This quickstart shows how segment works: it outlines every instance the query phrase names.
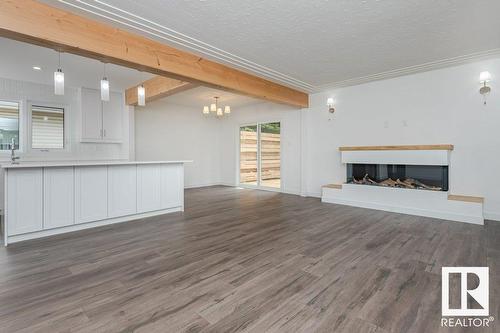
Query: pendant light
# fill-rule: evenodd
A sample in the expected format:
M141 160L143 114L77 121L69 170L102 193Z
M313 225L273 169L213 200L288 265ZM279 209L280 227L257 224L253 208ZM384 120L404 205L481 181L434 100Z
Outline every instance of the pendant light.
M138 105L141 106L145 106L145 89L143 85L142 84L137 88L138 100Z
M225 115L229 115L231 113L231 109L229 105L224 106L224 108L220 107L218 102L219 98L219 97L215 96L214 99L214 103L209 104L209 106L207 105L203 106L202 113L205 115L210 115L211 112L215 112L216 117L221 117Z
M109 82L106 76L106 65L104 62L103 78L100 82L101 98L102 101L109 101L110 97L109 84Z
M64 95L64 74L61 67L61 55L59 51L58 56L58 68L56 72L54 72L54 91L55 95Z
M210 111L212 112L216 112L217 108L217 104L216 103L212 103L210 106ZM214 97L217 103L217 98L219 97Z

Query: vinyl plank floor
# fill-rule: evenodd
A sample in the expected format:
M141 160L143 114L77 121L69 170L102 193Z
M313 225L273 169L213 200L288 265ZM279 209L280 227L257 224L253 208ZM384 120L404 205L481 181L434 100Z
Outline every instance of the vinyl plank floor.
M317 199L277 193L216 186L186 190L185 211L16 244L0 249L0 332L258 332L447 332L440 325L441 299L441 266L490 266L490 313L500 320L500 222L488 222L483 226L322 203ZM485 328L483 332L499 332L500 326L495 327ZM466 332L458 328L453 332Z

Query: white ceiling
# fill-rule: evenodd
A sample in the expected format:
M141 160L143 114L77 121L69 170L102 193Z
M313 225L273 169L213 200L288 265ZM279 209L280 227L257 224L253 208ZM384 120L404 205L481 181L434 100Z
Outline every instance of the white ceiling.
M208 105L213 102L215 96L219 97L219 105L230 105L233 111L237 111L237 108L261 102L261 101L253 98L235 94L228 92L206 87L196 87L198 88L191 89L169 96L164 99L169 103L194 107L199 107L201 112L203 106Z
M335 1L321 0L314 1L300 0L234 0L230 1L214 0L140 0L45 0L49 4L56 5L148 36L167 43L304 90L315 91L331 86L351 84L456 64L479 58L500 55L500 0L339 0Z

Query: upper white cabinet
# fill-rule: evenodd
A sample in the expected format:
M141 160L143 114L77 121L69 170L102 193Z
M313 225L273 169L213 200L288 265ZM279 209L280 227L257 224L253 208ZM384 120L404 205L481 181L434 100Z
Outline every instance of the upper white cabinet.
M102 127L102 103L100 99L100 92L93 89L81 88L81 96L82 140L86 142L101 141L102 139L101 135Z
M75 223L82 223L100 220L107 218L108 198L107 166L87 166L83 167L75 167Z
M119 142L122 140L123 116L123 104L122 95L118 93L110 93L110 101L102 103L103 135L103 140L107 142Z
M44 218L43 229L49 229L67 226L74 224L74 171L72 166L70 167L45 168L43 173L44 185Z
M123 98L122 94L114 92L110 93L110 100L106 102L101 101L100 96L100 91L95 89L81 88L81 102L82 124L81 142L106 143L119 143L122 141L123 109Z
M7 231L9 236L38 231L42 230L42 210L42 204L43 200L42 193L42 169L24 169L12 171L8 171L7 184L6 203L8 224Z

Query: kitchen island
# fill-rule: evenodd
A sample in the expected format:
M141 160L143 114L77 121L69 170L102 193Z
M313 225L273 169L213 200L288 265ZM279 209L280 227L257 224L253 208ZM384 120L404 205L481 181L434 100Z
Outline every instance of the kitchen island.
M28 162L17 164L5 164L1 166L4 173L4 235L5 245L21 241L79 230L178 211L184 211L184 165L187 161L56 161L36 163Z

